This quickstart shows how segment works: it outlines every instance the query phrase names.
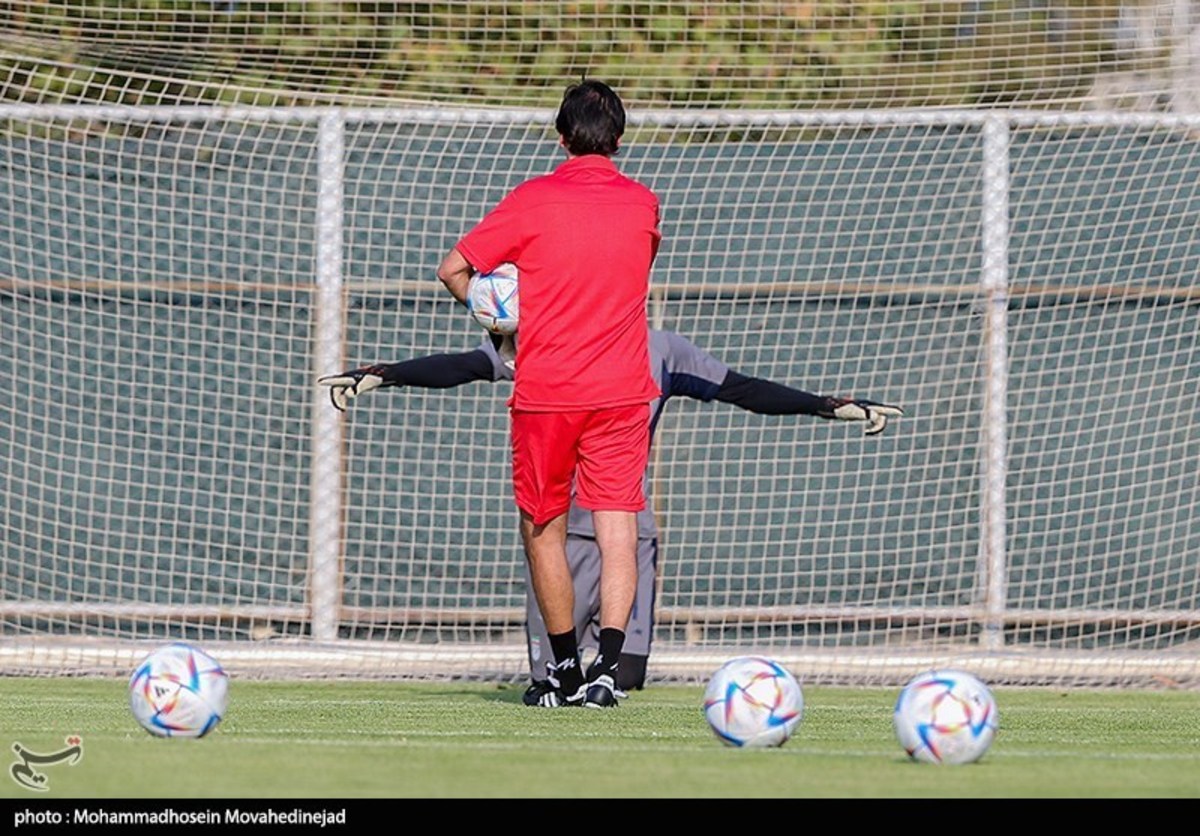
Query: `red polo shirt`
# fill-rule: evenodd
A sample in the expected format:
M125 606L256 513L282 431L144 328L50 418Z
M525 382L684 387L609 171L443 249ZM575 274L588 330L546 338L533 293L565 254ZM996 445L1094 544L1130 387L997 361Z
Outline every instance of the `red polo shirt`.
M519 271L520 316L518 354L511 407L529 411L573 411L648 403L661 394L649 373L647 303L650 269L660 241L658 200L651 190L620 173L612 161L601 155L584 155L560 164L553 173L521 183L457 244L457 248L476 271L487 272L504 262L516 263Z

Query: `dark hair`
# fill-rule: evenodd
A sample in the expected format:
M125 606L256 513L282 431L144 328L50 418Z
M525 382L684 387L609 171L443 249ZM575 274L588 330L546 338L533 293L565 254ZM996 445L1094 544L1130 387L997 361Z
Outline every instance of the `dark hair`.
M621 100L611 88L599 81L586 80L568 87L565 93L555 123L556 130L562 137L566 148L572 155L600 154L606 156L617 154L619 138L623 135L625 124L625 112Z

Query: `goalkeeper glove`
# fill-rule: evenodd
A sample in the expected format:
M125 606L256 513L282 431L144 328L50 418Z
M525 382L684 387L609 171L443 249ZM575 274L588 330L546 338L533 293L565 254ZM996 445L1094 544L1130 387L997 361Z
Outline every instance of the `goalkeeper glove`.
M515 371L516 349L515 335L502 335L494 333L490 335L492 344L504 364L511 370Z
M329 388L331 403L340 411L345 411L351 399L381 386L384 382L382 365L374 365L347 371L337 375L328 375L318 378L318 383Z
M884 404L865 399L837 398L827 397L825 407L817 414L822 418L852 421L866 421L867 425L864 430L864 435L874 435L882 432L887 425L888 417L898 417L904 414L902 409L897 406Z

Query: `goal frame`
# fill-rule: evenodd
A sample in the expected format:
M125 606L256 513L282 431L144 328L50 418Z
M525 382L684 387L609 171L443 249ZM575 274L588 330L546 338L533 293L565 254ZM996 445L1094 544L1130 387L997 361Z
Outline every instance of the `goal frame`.
M932 619L980 627L980 640L957 650L854 652L847 648L780 651L779 659L834 681L855 681L864 674L906 679L914 667L964 663L982 675L1038 680L1052 675L1098 682L1162 678L1185 682L1200 674L1200 650L1176 654L1107 652L1069 653L1005 647L1005 626L1092 623L1157 624L1194 628L1200 626L1200 611L1074 609L1024 610L1006 601L1007 481L1008 311L1014 296L1045 292L1041 287L1012 288L1008 273L1010 131L1015 128L1063 129L1113 126L1200 135L1200 115L1000 110L708 111L669 109L631 111L630 128L721 128L763 131L869 129L881 126L953 126L981 132L982 204L978 208L983 244L976 283L965 285L978 294L983 314L986 391L980 422L982 458L979 516L983 598L971 606L930 609L819 606L715 608L661 607L656 617L663 626L774 622L872 622L895 624ZM231 607L0 601L0 618L64 619L84 623L94 620L284 621L302 625L310 637L249 647L234 642L220 649L224 658L269 672L299 674L309 668L349 675L518 676L526 661L522 646L426 646L338 639L340 624L402 623L477 624L518 629L525 616L521 608L411 610L347 608L341 600L345 468L344 417L324 398L312 399L311 475L307 596L305 607ZM227 120L316 125L318 138L317 257L313 286L315 338L311 363L314 376L342 369L345 343L344 221L345 135L347 126L360 123L549 125L554 114L541 109L454 107L349 108L339 107L273 108L240 107L0 104L0 122L49 121L76 124L107 122L181 123ZM144 649L143 643L104 639L21 636L0 639L0 670L126 668ZM661 676L685 678L702 676L727 656L721 648L656 650L654 666ZM1078 293L1166 294L1200 302L1200 289L1091 288ZM652 319L667 298L704 289L666 283L653 287L650 303ZM146 291L144 283L108 283L103 292ZM803 287L804 295L845 294L845 287ZM400 289L433 294L432 283L413 281ZM946 286L909 288L913 294L944 294ZM857 286L855 293L896 292L888 287Z

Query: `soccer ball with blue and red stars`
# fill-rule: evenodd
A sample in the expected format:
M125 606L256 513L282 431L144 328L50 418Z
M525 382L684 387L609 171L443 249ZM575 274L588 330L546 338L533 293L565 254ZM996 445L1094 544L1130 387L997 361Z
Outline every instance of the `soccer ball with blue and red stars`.
M734 657L723 664L711 677L705 691L703 706L706 719L714 734L727 745L741 747L779 747L790 738L802 719L804 702L802 689L795 676L775 660L760 656Z
M999 714L995 699L988 687L977 677L965 671L952 669L940 669L925 672L910 680L900 692L893 714L893 724L897 738L909 756L915 761L938 764L963 764L977 761L989 750L998 728Z
M129 683L130 708L137 722L149 733L158 737L200 738L211 732L225 715L228 701L228 676L216 659L199 648L185 642L176 642L158 648L148 655L134 670Z

